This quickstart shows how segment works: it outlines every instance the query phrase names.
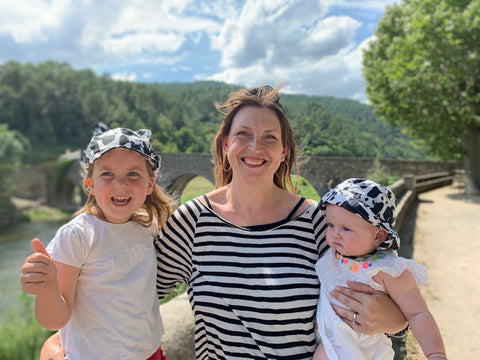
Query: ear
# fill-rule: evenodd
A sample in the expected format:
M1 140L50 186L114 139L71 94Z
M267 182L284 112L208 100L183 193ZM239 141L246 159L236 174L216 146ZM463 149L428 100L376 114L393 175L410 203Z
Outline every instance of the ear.
M153 191L155 184L155 179L154 177L150 177L149 182L147 188L147 195L151 195Z
M89 192L92 195L94 195L94 183L92 178L87 178L85 181L86 185L88 186Z
M228 148L228 136L227 138L226 136L222 138L222 148L223 152L227 152Z
M287 145L282 153L282 159L284 160L287 156L290 149Z
M376 232L375 238L374 242L377 247L387 238L387 231L381 228L378 228Z

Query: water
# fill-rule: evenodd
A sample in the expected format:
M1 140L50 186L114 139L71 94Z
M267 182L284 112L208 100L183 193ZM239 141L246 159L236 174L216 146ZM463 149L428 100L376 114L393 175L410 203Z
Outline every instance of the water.
M6 227L0 230L0 323L6 313L14 304L18 303L18 296L22 291L20 285L20 269L24 262L27 256L33 252L30 243L33 238L39 238L46 246L53 237L56 231L62 224L53 222L46 223L23 223L18 225Z

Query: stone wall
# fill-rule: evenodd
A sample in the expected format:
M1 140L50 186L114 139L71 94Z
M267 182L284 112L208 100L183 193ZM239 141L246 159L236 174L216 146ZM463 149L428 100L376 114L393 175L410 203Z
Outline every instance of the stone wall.
M300 175L312 184L319 194L323 194L326 190L348 178L355 177L364 178L374 165L375 159L371 158L328 157L314 157L301 157L299 160L299 171ZM379 159L380 165L385 167L386 171L391 175L402 177L407 174L420 175L447 171L453 174L454 170L458 167L457 164L428 161L401 160L387 159Z
M69 172L63 184L58 184L54 177L56 173L54 166L48 170L42 164L23 169L15 175L15 180L18 185L18 189L13 195L20 197L32 199L46 198L49 205L54 206L68 206L73 205L72 200L73 188L81 188L82 174L78 169L80 164L75 164ZM315 189L320 195L336 184L350 177L365 177L374 164L375 159L334 157L300 157L299 162L299 172ZM197 176L203 177L214 183L212 157L208 154L163 153L162 158L162 165L160 171L160 178L158 182L163 189L171 194L176 199L180 197L184 189L193 178ZM453 164L428 161L416 161L385 159L379 159L380 165L384 167L389 174L401 177L407 174L420 175L446 171L452 173L457 166Z

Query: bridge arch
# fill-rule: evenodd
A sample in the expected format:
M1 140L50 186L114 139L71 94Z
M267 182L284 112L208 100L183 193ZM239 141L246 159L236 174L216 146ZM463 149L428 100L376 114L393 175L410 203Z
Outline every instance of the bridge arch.
M350 177L365 177L374 164L375 159L371 158L318 157L299 157L299 175L309 182L320 196L327 190L338 183ZM180 205L181 196L189 182L196 176L203 177L215 185L214 172L214 166L211 154L161 153L162 161L159 178L157 182L165 192L166 192ZM380 163L389 174L401 177L406 174L420 175L442 171L452 171L456 168L455 164L427 161L379 159ZM81 187L83 174L82 168L77 160L70 170L66 180L71 184L67 194L71 194L71 186ZM51 190L47 200L49 204L58 204L54 197L65 197L65 194L56 194Z

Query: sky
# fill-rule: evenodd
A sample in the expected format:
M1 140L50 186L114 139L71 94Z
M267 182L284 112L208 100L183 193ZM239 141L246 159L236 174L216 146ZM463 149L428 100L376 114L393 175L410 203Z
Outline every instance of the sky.
M375 29L387 6L393 4L394 0L14 0L0 0L0 65L9 61L39 63L51 60L68 63L75 69L90 69L99 75L109 74L113 79L147 83L189 82L211 80L248 87L267 85L282 87L282 92L310 95L331 96L367 102L362 71L362 51L374 36Z

